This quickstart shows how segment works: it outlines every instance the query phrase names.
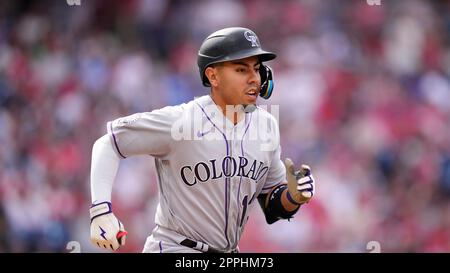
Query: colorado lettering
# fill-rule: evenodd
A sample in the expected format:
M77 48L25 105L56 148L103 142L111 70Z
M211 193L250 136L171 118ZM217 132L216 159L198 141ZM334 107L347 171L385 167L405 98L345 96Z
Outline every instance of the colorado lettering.
M263 162L255 160L250 164L249 159L239 156L238 160L233 157L227 156L218 162L214 159L207 162L199 162L192 166L188 165L182 167L180 171L180 175L184 183L189 186L193 186L198 183L206 182L209 180L214 180L226 177L233 177L235 176L249 178L257 182L268 172L268 166L265 166Z

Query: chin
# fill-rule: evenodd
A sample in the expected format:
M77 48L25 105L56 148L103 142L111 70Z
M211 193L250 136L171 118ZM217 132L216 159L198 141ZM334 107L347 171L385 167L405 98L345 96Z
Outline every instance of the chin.
M257 100L256 98L252 100L245 100L247 101L243 104L245 105L252 104L256 104Z

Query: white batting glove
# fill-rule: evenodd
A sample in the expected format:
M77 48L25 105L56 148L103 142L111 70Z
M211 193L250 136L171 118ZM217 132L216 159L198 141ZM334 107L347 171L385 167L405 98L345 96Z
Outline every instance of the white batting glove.
M300 171L294 171L294 165L291 159L287 158L284 163L286 168L286 173L288 185L288 199L293 203L299 205L309 202L314 195L314 178L308 165L302 164Z
M123 224L116 218L112 211L111 202L101 202L103 203L93 204L90 209L90 213L91 221L90 230L91 242L95 245L101 248L107 249L116 250L121 246L125 245L127 231L125 231Z

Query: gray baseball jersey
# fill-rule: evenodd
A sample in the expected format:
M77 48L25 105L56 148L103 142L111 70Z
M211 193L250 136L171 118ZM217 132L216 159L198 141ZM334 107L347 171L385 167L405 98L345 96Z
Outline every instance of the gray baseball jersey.
M235 125L221 113L209 95L175 106L170 106L150 112L140 113L117 119L107 124L109 135L118 154L123 158L140 154L146 154L154 156L158 175L159 201L155 217L155 224L190 239L205 243L215 248L228 251L236 248L248 218L249 211L257 202L256 198L262 193L267 193L272 187L285 181L285 168L280 158L279 130L276 119L267 111L259 107L255 111L248 113Z

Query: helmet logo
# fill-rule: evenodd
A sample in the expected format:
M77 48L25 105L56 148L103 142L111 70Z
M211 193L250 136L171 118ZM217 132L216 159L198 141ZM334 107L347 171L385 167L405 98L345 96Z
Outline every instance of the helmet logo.
M253 47L257 47L259 46L258 41L258 40L255 34L250 31L245 31L244 34L245 38L249 41L251 42L251 46Z

